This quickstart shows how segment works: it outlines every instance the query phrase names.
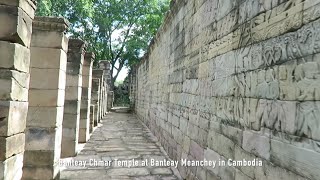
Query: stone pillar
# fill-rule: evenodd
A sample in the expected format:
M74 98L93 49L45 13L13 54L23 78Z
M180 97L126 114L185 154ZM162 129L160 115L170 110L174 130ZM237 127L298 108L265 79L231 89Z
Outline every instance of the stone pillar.
M104 109L104 115L108 114L107 113L107 106L108 98L107 100L108 96L107 95L108 91L108 87L107 83L105 83L104 90L104 99L105 99L103 107Z
M95 119L95 109L96 105L90 105L90 120L89 133L92 133L94 129L95 125L94 127Z
M94 119L94 126L97 126L100 119L99 120L99 115L100 99L100 79L96 78L93 78L92 81L92 94L91 98L92 96L91 102L94 106L95 104L94 114L95 118Z
M59 175L59 163L61 148L62 124L65 93L67 54L68 38L64 35L68 27L68 23L64 18L46 17L36 17L33 23L33 31L31 45L30 86L29 95L29 107L27 119L26 138L26 142L24 158L23 179L56 179Z
M92 78L92 67L93 63L94 55L93 53L86 53L84 60L82 75L82 95L81 106L80 115L79 136L79 143L86 143L89 138L90 115L91 94Z
M102 81L101 90L100 96L101 100L101 105L100 114L100 118L101 120L104 116L104 109L105 99L106 101L105 96L105 82L104 80Z
M100 62L99 60L99 69L103 70L104 73L103 78L103 82L104 86L103 87L104 91L103 96L104 96L103 101L103 115L104 115L108 112L106 111L110 111L113 105L113 98L108 96L110 90L111 91L112 91L111 76L111 70L110 62L105 60L101 60ZM111 107L108 108L108 104L110 106L111 104ZM110 98L112 99L109 99Z
M67 69L67 74L65 103L64 114L63 127L62 146L61 157L68 157L75 156L78 151L79 128L80 114L81 101L82 89L82 66L84 62L84 58L85 44L83 41L76 39L70 39L69 44L68 52Z
M25 132L28 107L28 94L30 75L29 76L30 56L30 45L32 29L32 21L34 17L35 5L35 1L27 0L17 0L13 1L5 0L0 0L0 179L8 180L21 179L22 175L23 159L23 155L25 144Z
M109 111L112 109L114 100L114 91L108 91L107 97L108 95L107 109Z
M98 122L100 122L103 116L102 111L103 103L104 99L103 98L103 94L102 96L103 92L102 90L104 79L104 71L100 69L94 69L93 72L93 78L97 78L100 79L99 92L99 99L98 116Z

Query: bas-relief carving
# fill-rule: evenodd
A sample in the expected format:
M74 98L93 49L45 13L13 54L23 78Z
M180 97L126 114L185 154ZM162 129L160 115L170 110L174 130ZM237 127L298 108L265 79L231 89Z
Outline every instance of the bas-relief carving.
M201 22L203 23L203 27L207 27L207 26L215 21L215 18L218 12L218 0L208 0L201 6L203 7L200 15L202 20Z
M261 123L261 127L266 127L272 130L276 130L277 131L299 136L300 137L306 137L310 138L314 140L320 140L320 124L317 117L320 117L320 104L317 102L304 102L300 103L293 101L281 101L267 100L261 99L258 104L256 117Z
M264 10L268 7L264 7L261 1L260 2L257 0L246 0L245 2L240 5L239 10L239 24L241 24L252 18L261 12L266 11ZM263 0L263 2L268 2L268 0Z
M263 66L264 64L262 57L262 47L261 43L253 45L243 48L236 50L235 60L236 60L235 64L236 72L237 73L245 72L250 70L254 70L259 68Z
M314 20L315 20L320 17L320 1L318 0L306 0L304 4L304 9L305 11L303 13L303 21L302 19L303 24L306 24Z
M261 99L258 104L256 117L261 123L261 127L266 127L272 130L294 134L296 130L296 109L297 103L293 101L285 101L269 100Z
M240 38L240 31L237 30L231 33L226 36L207 45L204 45L208 47L202 47L202 52L204 52L204 50L208 50L204 53L208 60L209 59L210 59L235 49L237 48Z
M298 31L293 33L289 33L285 35L275 38L269 40L255 45L248 46L248 47L237 50L237 62L236 60L237 72L257 69L258 68L271 66L306 56L320 51L320 33L314 30L316 26L320 26L320 22L316 22L305 26ZM260 44L262 46L260 49Z
M238 24L238 9L233 9L228 15L222 19L218 21L217 22L217 30L216 35L217 33L217 38L219 39L227 35L231 32L235 30L235 29Z
M298 29L302 25L302 21L303 13L302 15L303 8L303 4L301 0L293 0L286 3L280 5L273 9L259 15L240 27L241 31L241 37L240 46L246 46L250 44L271 38L289 31L293 29Z
M317 54L302 58L280 66L279 76L280 82L280 99L287 100L295 100L302 101L319 100L320 98L320 80L319 76L320 76L319 62L317 62L318 56Z
M228 124L235 127L239 127L241 128L245 127L256 130L260 130L260 123L259 119L256 118L256 114L258 106L258 99L246 98L215 98L214 101L216 108L212 113L218 117L223 123Z
M297 111L297 122L296 126L297 130L296 134L301 137L305 136L318 141L320 140L320 124L319 120L320 114L320 103L317 101L313 102L312 101L308 102L303 102L298 104Z
M235 73L235 59L236 59L234 51L231 51L227 53L222 55L215 58L213 62L213 70L212 68L213 74L213 79L217 79L220 78L220 79L228 77Z

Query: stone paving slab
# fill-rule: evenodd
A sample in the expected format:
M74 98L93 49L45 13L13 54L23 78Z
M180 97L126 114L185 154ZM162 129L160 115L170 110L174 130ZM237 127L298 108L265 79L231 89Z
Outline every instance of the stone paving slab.
M98 180L102 179L113 180L124 180L128 179L139 180L176 180L181 179L177 171L174 167L160 166L151 166L151 160L168 160L168 157L162 149L159 142L157 140L143 124L133 114L123 113L110 113L102 120L102 124L93 133L90 139L83 148L81 152L75 157L62 159L60 162L62 170L60 179L64 180L81 179L93 179ZM148 164L145 164L146 160L148 160Z

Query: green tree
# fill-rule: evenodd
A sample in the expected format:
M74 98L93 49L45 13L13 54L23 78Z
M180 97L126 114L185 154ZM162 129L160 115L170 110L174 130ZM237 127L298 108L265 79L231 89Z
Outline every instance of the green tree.
M38 3L37 15L45 15L62 16L68 19L72 25L70 29L71 35L75 37L80 38L88 42L88 50L93 51L96 55L96 60L106 60L110 61L112 68L111 67L112 78L113 85L123 67L129 67L134 64L136 64L147 49L148 45L160 26L165 13L169 7L169 0L76 0L43 0Z

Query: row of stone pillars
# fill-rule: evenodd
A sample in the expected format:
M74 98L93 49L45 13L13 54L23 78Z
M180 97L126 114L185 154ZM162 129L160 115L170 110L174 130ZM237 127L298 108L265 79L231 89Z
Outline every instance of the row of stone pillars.
M110 76L109 65L107 61L101 61L101 68L93 69L94 54L86 51L86 44L78 39L68 39L65 34L70 24L63 18L47 17L34 17L35 1L29 0L20 0L14 1L0 0L0 179L10 180L21 179L59 179L59 158L75 156L78 151L78 143L86 143L101 119L107 112L109 102L114 100L108 97L109 85L105 79Z

